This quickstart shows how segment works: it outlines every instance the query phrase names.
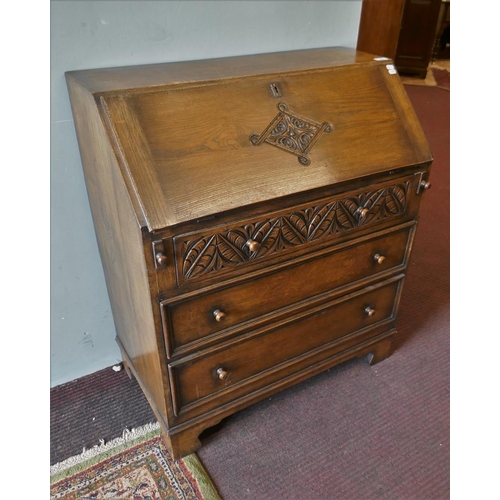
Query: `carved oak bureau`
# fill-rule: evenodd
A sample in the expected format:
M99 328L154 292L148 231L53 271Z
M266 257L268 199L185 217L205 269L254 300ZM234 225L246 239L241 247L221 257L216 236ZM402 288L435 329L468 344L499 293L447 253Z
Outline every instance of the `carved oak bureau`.
M66 76L91 208L125 369L135 376L160 423L165 441L174 457L185 456L200 447L199 434L228 415L353 357L365 356L373 364L390 355L396 317L422 196L428 187L431 152L403 86L390 61L349 49L328 48L196 61L66 72Z

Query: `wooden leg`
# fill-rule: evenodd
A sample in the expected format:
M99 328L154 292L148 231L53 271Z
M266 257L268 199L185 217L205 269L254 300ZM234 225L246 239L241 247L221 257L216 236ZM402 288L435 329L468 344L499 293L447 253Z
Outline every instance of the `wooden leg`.
M199 440L199 436L204 430L217 424L219 421L214 422L205 423L189 428L177 433L167 434L162 428L162 437L170 453L174 459L179 459L195 452L201 447L201 441Z
M366 356L366 358L369 364L372 365L376 364L385 359L391 355L393 351L392 342L392 336L384 339L373 346L373 350Z

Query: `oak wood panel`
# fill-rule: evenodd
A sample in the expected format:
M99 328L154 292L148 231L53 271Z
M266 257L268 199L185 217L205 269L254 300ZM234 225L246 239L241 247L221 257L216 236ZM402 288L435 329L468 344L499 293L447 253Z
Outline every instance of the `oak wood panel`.
M204 60L173 62L144 65L71 71L67 73L78 81L92 93L123 91L127 89L134 91L141 88L152 88L158 86L171 86L193 84L202 81L217 81L235 78L243 78L263 74L278 75L284 72L306 71L318 68L325 68L355 64L368 63L373 60L373 55L342 47L312 49L277 52L273 53L208 59Z
M149 150L148 143L127 98L122 95L101 100L104 111L107 115L107 121L111 129L116 142L119 146L120 158L130 177L133 184L133 188L147 223L149 227L159 227L166 221L172 220L171 206L165 202L154 166L154 161Z
M154 281L154 271L148 272L144 256L144 245L148 244L140 226L112 150L96 104L92 96L69 77L68 87L78 138L87 189L100 253L102 261L117 334L140 375L143 382L154 399L161 415L166 419L169 412L165 398L165 389L162 362L163 339L157 332L158 314L154 312L151 303L151 294L155 295L157 290L150 290L150 279Z
M313 189L380 172L403 165L411 165L431 158L427 144L410 136L413 129L403 126L379 65L362 68L342 68L281 77L282 98L276 99L269 94L269 80L259 77L181 89L171 92L137 93L130 97L141 129L149 144L147 154L153 157L159 184L138 193L145 206L156 206L155 200L148 201L148 196L162 190L164 195L163 205L170 205L171 216L150 224L150 229L156 229L240 207L244 199L245 206L296 193L299 178L301 190ZM278 113L277 104L285 101L293 112L319 122L326 121L333 123L333 131L322 135L309 153L311 164L306 167L299 163L296 156L265 143L255 147L249 139L252 134L260 134ZM273 165L273 182L269 178L269 165ZM141 170L132 175L141 176Z
M358 31L357 50L384 56L394 60L396 54L405 0L393 0L389 1L373 0L363 0L362 4L359 27Z
M386 72L382 72L387 82L387 87L392 97L399 115L401 116L401 123L406 129L409 136L413 138L414 153L418 163L427 163L432 162L433 158L428 142L419 123L418 119L409 99L403 84L399 78L391 78L395 75L390 75Z
M169 364L169 368L174 397L174 405L177 414L185 407L218 392L229 393L232 386L237 386L257 374L289 362L299 356L322 347L326 344L347 335L393 317L400 280L371 286L361 292L355 292L335 301L329 307L321 306L317 308L311 303L311 310L308 315L284 324L264 329L228 342L224 346L189 356ZM220 380L216 374L219 367L228 372L228 379ZM377 310L373 316L369 316L365 311L368 306ZM207 408L219 403L214 399L207 403ZM263 380L270 379L268 374Z
M231 334L241 323L257 318L262 321L263 316L292 304L297 307L296 303L327 292L346 284L355 284L358 280L368 277L375 279L381 273L395 272L406 265L406 251L410 244L408 240L413 228L406 228L399 231L340 249L335 248L327 254L323 253L315 258L290 267L238 285L199 295L192 300L163 305L164 325L169 341L171 355L176 353L176 349L215 333L223 333L227 328ZM221 310L226 314L221 321L216 321L213 312L217 310ZM374 255L384 256L384 260L380 264L375 260Z

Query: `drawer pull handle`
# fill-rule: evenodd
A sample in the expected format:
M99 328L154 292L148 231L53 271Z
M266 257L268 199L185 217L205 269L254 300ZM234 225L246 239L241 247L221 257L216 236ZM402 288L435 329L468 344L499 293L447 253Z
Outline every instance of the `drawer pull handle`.
M375 309L368 306L368 307L364 308L366 309L364 310L367 315L367 316L372 317L375 313Z
M359 207L357 211L358 211L360 219L364 219L368 214L369 210L368 208L363 208Z
M158 264L158 265L162 267L166 265L168 260L166 255L164 253L160 252L158 252L155 257Z
M222 310L218 309L217 309L213 311L213 315L214 315L216 321L220 322L224 319L226 315L225 314Z
M378 264L382 264L384 262L385 258L386 257L382 255L378 253L374 255L374 259Z
M260 245L261 244L257 241L252 239L249 239L245 244L245 245L250 251L251 252L255 252L259 249Z
M420 185L422 189L426 190L430 189L431 185L431 183L427 181L423 180L424 181L421 181Z
M229 372L228 372L221 367L216 370L217 377L221 380L227 380L228 376L229 376Z

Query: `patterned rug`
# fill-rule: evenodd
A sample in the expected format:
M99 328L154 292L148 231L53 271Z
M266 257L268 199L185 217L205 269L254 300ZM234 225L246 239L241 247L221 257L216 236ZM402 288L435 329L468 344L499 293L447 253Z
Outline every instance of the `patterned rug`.
M78 499L95 500L221 500L199 459L193 454L179 460L171 459L160 435L159 425L155 423L124 433L123 437L99 445L89 450L84 450L82 454L51 466L50 498L68 500Z

